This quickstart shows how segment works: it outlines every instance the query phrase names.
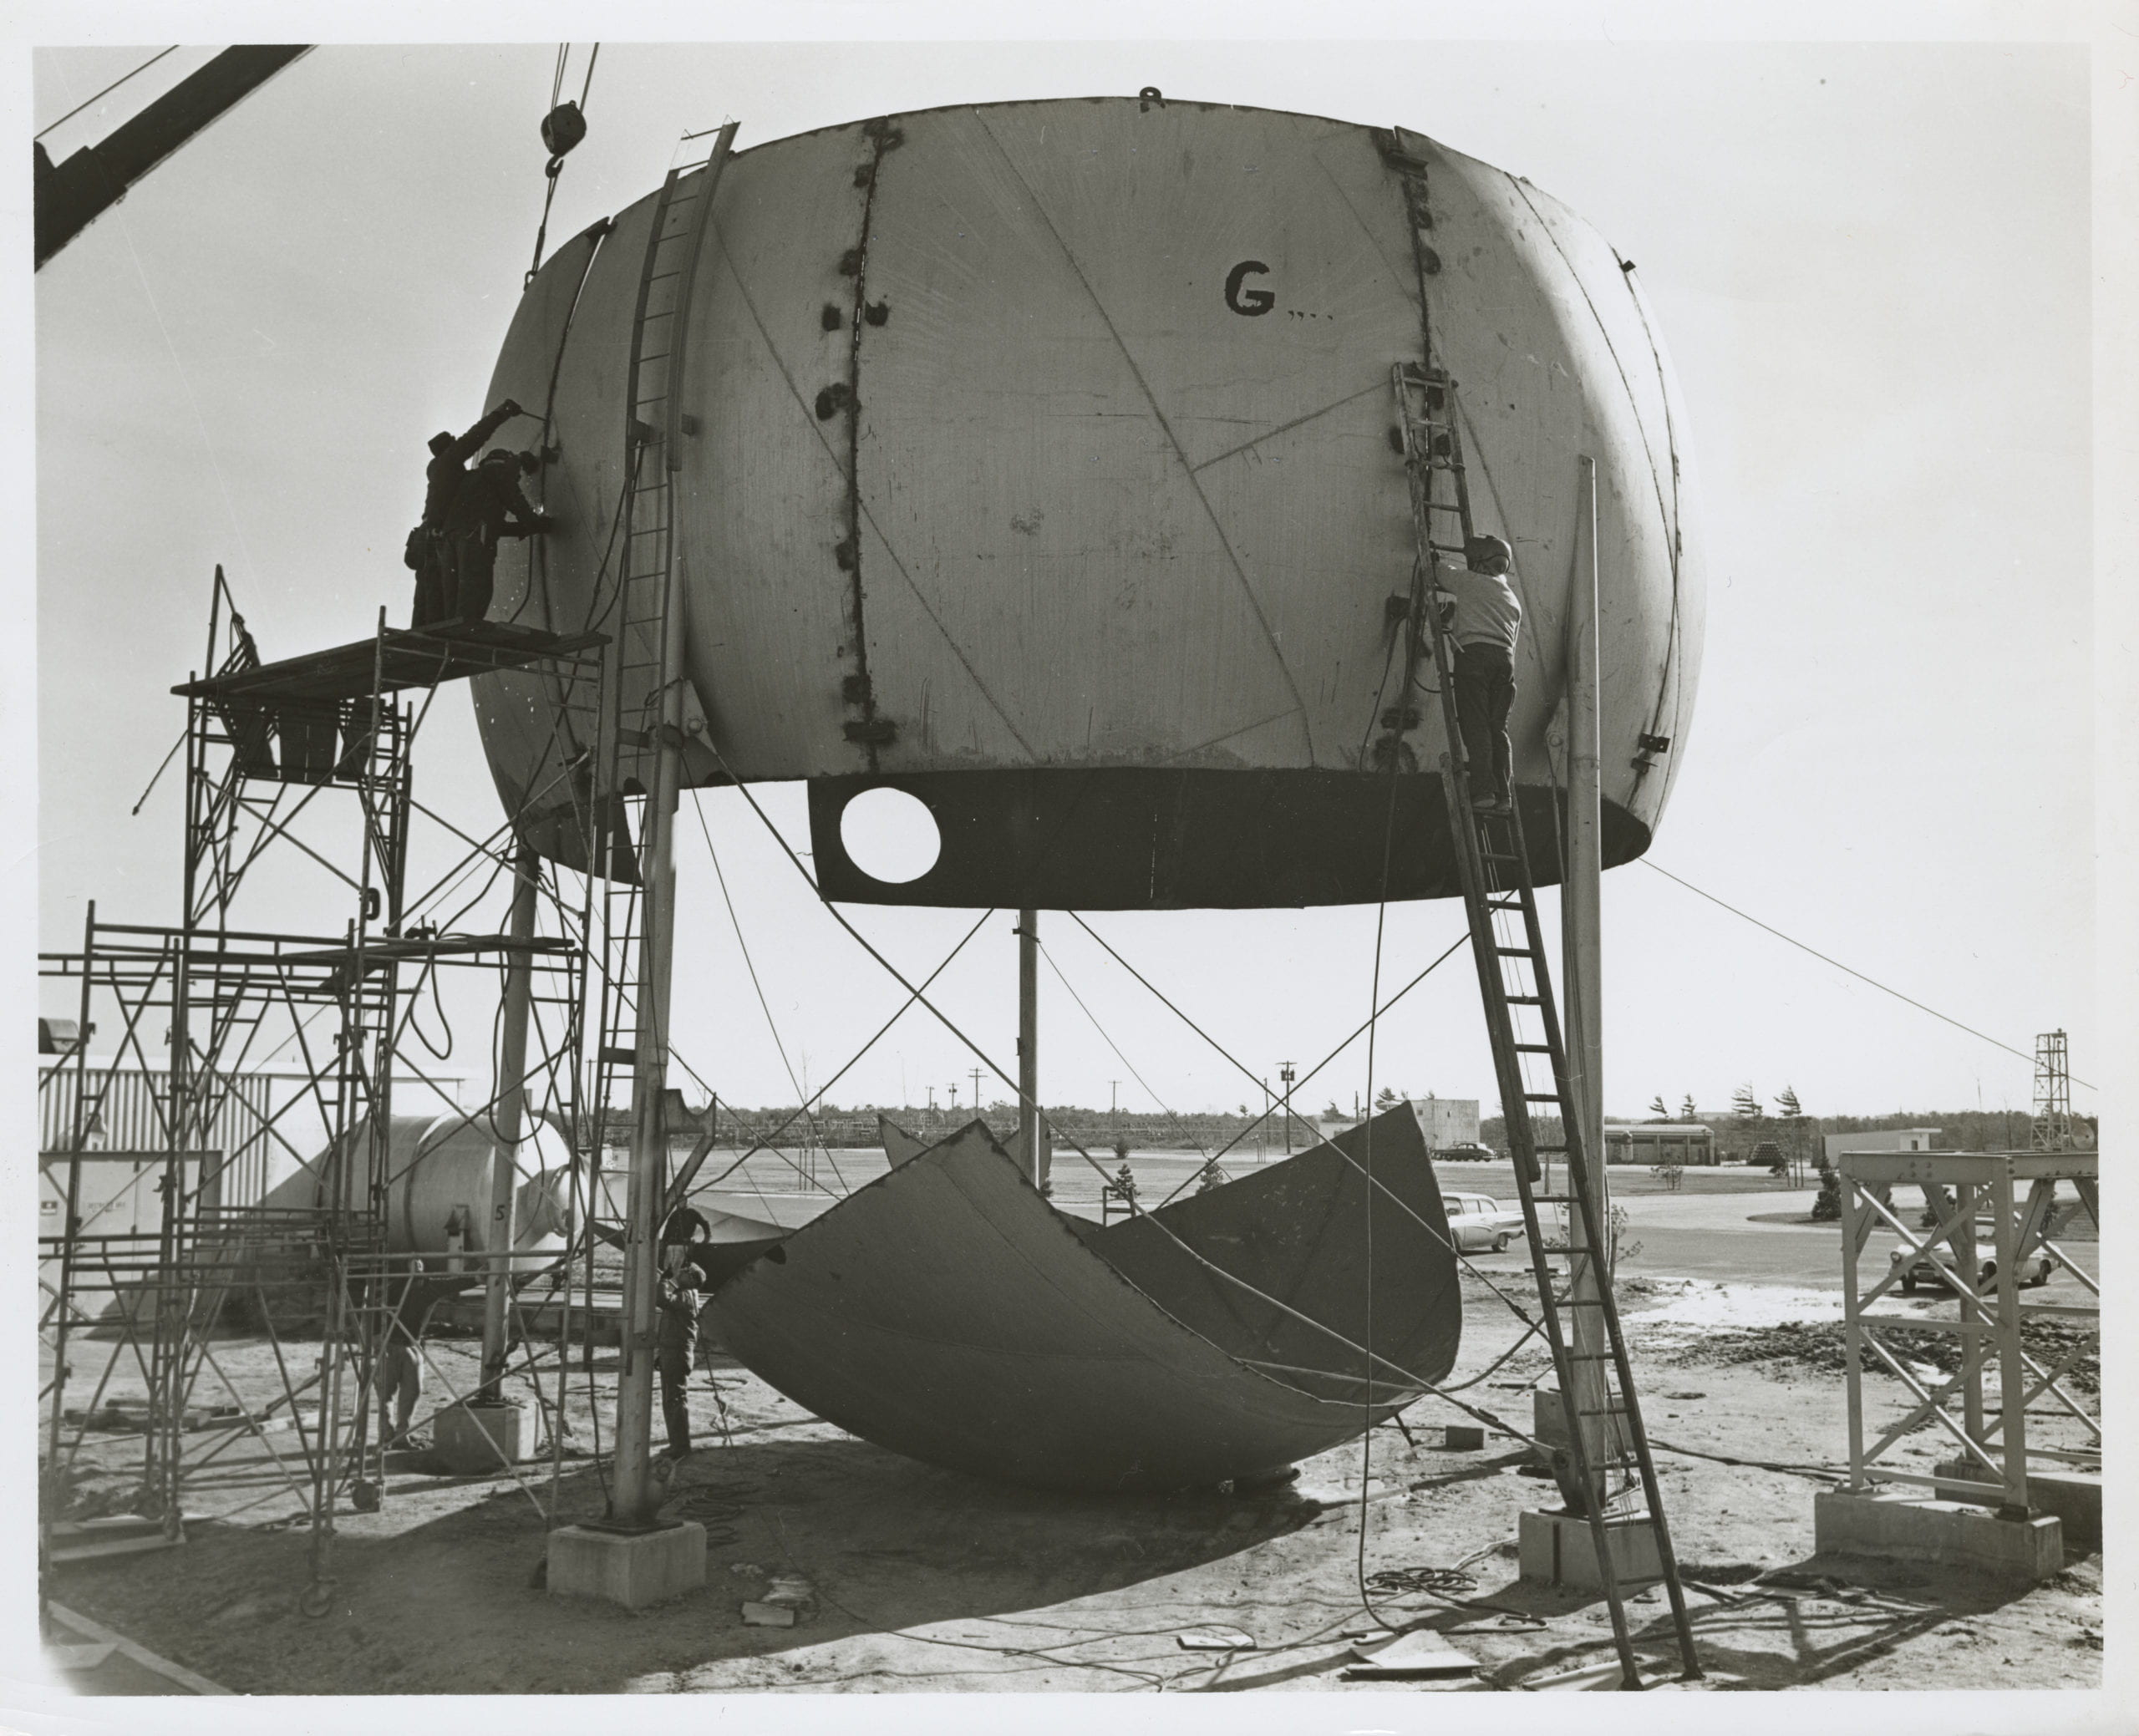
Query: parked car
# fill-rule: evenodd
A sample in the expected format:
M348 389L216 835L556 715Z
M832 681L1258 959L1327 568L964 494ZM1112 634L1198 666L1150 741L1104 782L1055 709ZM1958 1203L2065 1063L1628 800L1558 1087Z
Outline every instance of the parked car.
M1500 1155L1488 1146L1475 1142L1463 1142L1439 1150L1435 1155L1443 1159L1462 1161L1494 1161Z
M1935 1285L1950 1287L1954 1257L1950 1249L1943 1246L1917 1255L1904 1266L1905 1251L1898 1247L1890 1251L1890 1265L1901 1269L1900 1288L1906 1292L1914 1292L1920 1285ZM2055 1264L2047 1255L2039 1254L2024 1258L2018 1282L2020 1287L2039 1287L2049 1282ZM1994 1283L1998 1273L1994 1259L1981 1260L1976 1287L1979 1294Z
M1503 1207L1500 1201L1489 1196L1469 1194L1444 1195L1444 1206L1455 1246L1461 1251L1503 1251L1522 1229L1520 1211Z

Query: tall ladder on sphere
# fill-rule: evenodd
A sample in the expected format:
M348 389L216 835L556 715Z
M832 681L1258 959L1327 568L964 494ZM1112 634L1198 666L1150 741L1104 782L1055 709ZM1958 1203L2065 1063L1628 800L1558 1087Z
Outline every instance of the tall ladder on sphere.
M1568 1449L1555 1470L1568 1505L1587 1519L1628 1688L1643 1686L1607 1534L1610 1519L1636 1516L1635 1495L1646 1505L1678 1637L1685 1680L1701 1677L1691 1627L1606 1261L1593 1252L1608 1246L1588 1186L1588 1161L1572 1092L1520 813L1487 815L1473 810L1452 677L1453 647L1430 592L1444 561L1460 565L1473 532L1455 380L1442 368L1401 363L1393 368L1418 551L1409 632L1430 631L1448 745L1441 776L1533 1270L1559 1391ZM1554 1284L1539 1207L1558 1207L1578 1220L1594 1267L1593 1295L1578 1295L1572 1249L1566 1290ZM1555 1108L1563 1132L1559 1144L1539 1144L1532 1121L1532 1104ZM1566 1192L1541 1191L1540 1153L1562 1155ZM1580 1338L1594 1341L1600 1324L1607 1350L1577 1352L1567 1328L1589 1310ZM1607 1451L1594 1463L1584 1426L1594 1424ZM1549 1084L1528 1075L1540 1060L1549 1068Z
M602 978L592 1074L594 1167L597 1171L612 1103L628 1100L639 1043L639 949L644 891L638 873L618 871L632 852L623 796L652 790L669 646L672 588L678 581L674 530L682 439L692 429L681 409L688 313L714 197L736 127L732 121L722 128L703 164L670 170L655 198L632 329L624 446L626 480L620 512L618 572L607 621L612 639L590 728L580 739L595 743L590 871L602 876L601 932L595 939Z

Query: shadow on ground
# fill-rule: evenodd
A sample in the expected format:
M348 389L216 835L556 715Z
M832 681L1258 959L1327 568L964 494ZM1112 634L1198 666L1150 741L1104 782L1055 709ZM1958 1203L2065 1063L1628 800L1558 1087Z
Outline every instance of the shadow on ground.
M708 1586L673 1602L639 1612L549 1594L536 1582L545 1554L545 1520L531 1499L511 1484L451 1514L393 1535L367 1535L356 1520L335 1541L333 1607L314 1620L296 1608L306 1576L304 1535L209 1524L196 1527L185 1549L132 1561L123 1576L95 1572L79 1582L101 1618L241 1693L593 1693L678 1686L695 1668L865 1635L1044 1608L1215 1562L1309 1523L1320 1508L1286 1490L1257 1495L1072 1496L991 1485L908 1460L854 1439L786 1439L702 1449L674 1474L663 1515L705 1523L709 1535ZM744 1627L739 1607L763 1595L774 1574L807 1576L821 1591L815 1616L793 1630ZM597 1472L584 1469L565 1476L559 1511L565 1519L599 1517L605 1498ZM388 1498L440 1485L389 1475Z

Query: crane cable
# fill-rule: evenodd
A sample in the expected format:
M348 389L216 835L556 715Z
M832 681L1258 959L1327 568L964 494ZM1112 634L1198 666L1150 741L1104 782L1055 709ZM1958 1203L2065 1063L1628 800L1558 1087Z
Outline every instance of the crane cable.
M545 169L546 190L531 262L524 277L523 288L531 286L541 267L551 207L566 156L584 139L587 130L584 112L601 44L592 44L587 64L581 97L576 101L561 100L571 44L560 43L554 69L550 107L541 124L541 137L550 155Z

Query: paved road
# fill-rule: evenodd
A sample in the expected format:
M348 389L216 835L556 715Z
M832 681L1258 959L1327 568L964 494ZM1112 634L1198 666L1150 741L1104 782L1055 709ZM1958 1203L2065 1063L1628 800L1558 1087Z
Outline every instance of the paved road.
M1839 1226L1806 1222L1817 1190L1781 1187L1764 1173L1736 1167L1688 1170L1674 1192L1644 1167L1613 1170L1613 1200L1628 1215L1621 1270L1632 1275L1668 1276L1841 1291L1842 1271ZM718 1190L698 1195L704 1203L795 1227L834 1201L826 1158L816 1159L815 1188L799 1187L800 1171L791 1159L761 1155ZM1504 1163L1442 1163L1438 1172L1443 1192L1488 1195L1513 1211L1517 1199L1512 1167ZM1171 1153L1134 1153L1130 1161L1143 1200L1153 1204L1184 1185L1193 1185L1200 1160ZM1057 1153L1054 1171L1055 1202L1066 1211L1098 1217L1100 1177L1075 1153ZM881 1175L887 1167L880 1152L832 1153L849 1189ZM1897 1239L1883 1229L1874 1233L1864 1257L1882 1266ZM2097 1244L2075 1240L2065 1250L2092 1276L2096 1272ZM1520 1243L1506 1255L1483 1261L1486 1270L1522 1271ZM1229 1158L1224 1166L1233 1175L1252 1172L1256 1164ZM736 1185L746 1179L754 1185L749 1193ZM2055 1283L2078 1287L2061 1276Z

